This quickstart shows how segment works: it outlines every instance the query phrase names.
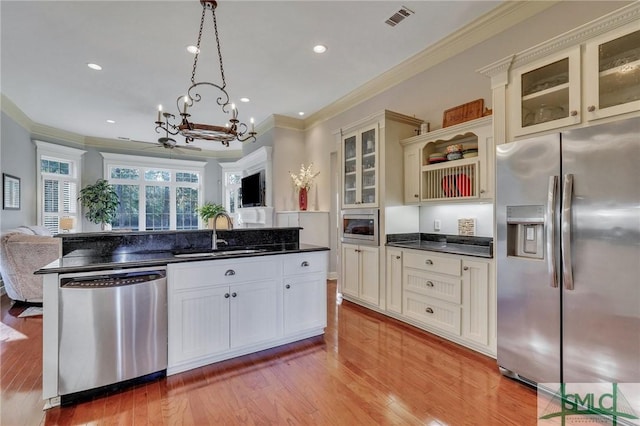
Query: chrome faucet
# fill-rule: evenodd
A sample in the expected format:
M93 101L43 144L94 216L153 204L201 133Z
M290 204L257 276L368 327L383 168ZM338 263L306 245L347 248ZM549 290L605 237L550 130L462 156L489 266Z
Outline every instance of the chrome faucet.
M224 212L220 212L215 215L213 219L212 247L212 250L216 250L218 243L229 244L223 239L217 239L217 219L220 215L227 219L227 229L233 229L233 224L232 220L228 214Z

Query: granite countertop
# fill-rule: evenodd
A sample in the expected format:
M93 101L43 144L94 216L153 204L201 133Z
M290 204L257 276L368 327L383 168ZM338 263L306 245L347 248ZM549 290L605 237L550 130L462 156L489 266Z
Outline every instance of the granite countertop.
M421 250L486 258L493 258L493 239L486 237L458 236L451 235L416 233L408 234L392 234L387 236L387 246Z
M162 266L172 263L191 262L210 260L264 256L329 250L330 248L305 244L295 244L291 243L268 246L250 247L259 251L250 253L242 252L249 247L224 247L217 250L217 255L198 257L180 257L181 254L188 254L190 251L158 251L105 254L95 250L88 249L76 250L49 264L38 270L35 274L62 273L68 273L126 268Z

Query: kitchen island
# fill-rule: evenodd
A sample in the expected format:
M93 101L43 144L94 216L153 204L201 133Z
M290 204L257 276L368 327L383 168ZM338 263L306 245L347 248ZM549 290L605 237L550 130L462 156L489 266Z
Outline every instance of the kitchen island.
M300 228L263 229L257 230L218 231L218 241L225 240L224 246L215 250L211 247L212 231L176 231L121 234L117 233L78 234L63 242L63 256L37 272L44 275L43 370L43 397L48 408L65 402L60 390L60 338L65 332L61 319L62 299L61 282L83 276L112 275L124 272L166 271L166 293L165 318L167 325L166 342L167 362L163 372L169 375L223 360L323 334L326 323L327 248L299 244L297 237ZM87 338L77 349L92 357L91 339ZM135 328L137 324L121 324L123 328ZM107 289L100 288L90 291L99 292ZM137 339L150 339L147 335Z

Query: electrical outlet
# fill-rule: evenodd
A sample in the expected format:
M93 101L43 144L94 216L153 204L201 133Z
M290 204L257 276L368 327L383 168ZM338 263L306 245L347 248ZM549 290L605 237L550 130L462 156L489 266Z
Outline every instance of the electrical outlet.
M440 231L441 227L441 221L439 220L434 220L434 231Z

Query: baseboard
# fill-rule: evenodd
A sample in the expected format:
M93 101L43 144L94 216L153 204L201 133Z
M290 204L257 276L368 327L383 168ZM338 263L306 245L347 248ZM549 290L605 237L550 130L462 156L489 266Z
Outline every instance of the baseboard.
M327 279L330 280L336 280L338 279L338 275L336 271L332 271L334 272L328 272Z

